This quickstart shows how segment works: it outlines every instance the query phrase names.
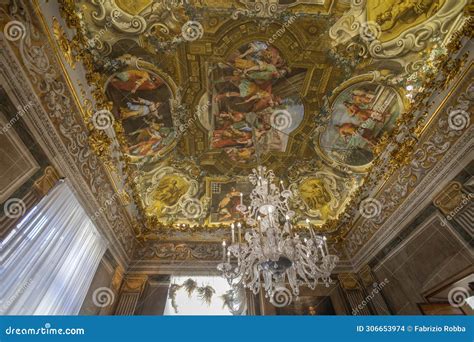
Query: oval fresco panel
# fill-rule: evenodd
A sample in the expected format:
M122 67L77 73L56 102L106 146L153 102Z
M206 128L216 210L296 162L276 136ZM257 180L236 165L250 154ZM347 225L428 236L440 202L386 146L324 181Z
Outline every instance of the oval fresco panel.
M172 95L168 87L162 79L154 73L142 69L138 70L131 70L115 73L107 82L106 94L113 103L113 114L122 124L127 142L127 153L133 163L143 166L147 169L152 169L154 163L169 151L172 147L176 136L171 113L170 101Z
M349 87L342 91L335 99L331 107L332 109L330 121L327 128L320 136L319 141L321 150L333 160L346 165L355 166L363 166L370 163L374 157L373 150L383 133L391 131L403 108L403 104L399 95L393 88L374 83L362 82Z
M255 158L254 134L258 142L262 152L285 152L288 144L289 134L301 124L304 114L304 107L299 96L305 77L305 70L300 68L290 69L277 49L260 41L254 41L232 52L228 58L223 62L218 63L211 68L208 93L211 105L206 117L201 117L202 126L210 127L210 149L223 149L233 162L245 163ZM256 130L252 131L252 122L255 122Z

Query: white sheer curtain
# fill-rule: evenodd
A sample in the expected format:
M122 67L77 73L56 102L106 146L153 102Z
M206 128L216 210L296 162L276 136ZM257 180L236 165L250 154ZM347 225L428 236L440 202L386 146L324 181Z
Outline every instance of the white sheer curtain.
M61 182L33 208L23 218L1 244L0 293L0 314L35 315L73 315L78 314L94 275L107 246L105 241L100 235L95 226L76 198L66 182Z

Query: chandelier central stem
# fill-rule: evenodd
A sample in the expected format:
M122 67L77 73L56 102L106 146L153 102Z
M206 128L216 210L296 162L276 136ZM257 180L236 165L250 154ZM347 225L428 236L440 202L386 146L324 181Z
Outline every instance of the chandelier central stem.
M241 236L241 222L237 223L239 239L235 244L235 223L231 225L232 244L227 248L225 241L223 243L223 252L227 257L227 262L223 256L223 262L218 265L218 269L231 285L248 287L255 295L263 288L265 295L273 305L281 307L291 303L293 296L299 296L299 286L306 285L313 290L320 282L328 286L331 282L331 274L338 260L337 256L329 254L326 237L317 235L308 223L309 237L303 239L295 233L291 222L295 215L294 211L290 210L289 201L293 194L289 189L285 189L284 185L281 180L279 186L274 184L274 172L259 165L248 178L255 187L250 194L250 202L247 207L243 202L243 197L241 193L238 209L242 214L248 228L245 234L243 243Z

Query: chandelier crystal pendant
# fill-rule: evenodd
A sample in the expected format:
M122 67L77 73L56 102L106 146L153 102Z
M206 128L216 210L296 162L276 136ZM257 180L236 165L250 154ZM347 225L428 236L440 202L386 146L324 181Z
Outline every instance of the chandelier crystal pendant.
M244 205L241 196L240 205L236 208L244 215L246 224L249 228L245 234L243 243L241 239L241 224L237 222L239 242L235 241L235 224L231 224L231 234L232 242L227 248L225 240L223 244L223 261L216 267L231 285L248 287L255 295L259 292L262 285L266 296L274 306L282 307L291 303L294 296L299 296L299 287L305 285L312 289L322 282L328 287L332 281L330 276L338 261L338 256L329 254L325 236L316 235L307 219L310 238L303 238L294 232L291 221L295 215L294 211L290 210L288 201L293 195L292 191L284 188L283 181L279 186L274 183L275 177L274 173L263 166L258 166L248 178L254 187L250 195L250 202L248 206Z

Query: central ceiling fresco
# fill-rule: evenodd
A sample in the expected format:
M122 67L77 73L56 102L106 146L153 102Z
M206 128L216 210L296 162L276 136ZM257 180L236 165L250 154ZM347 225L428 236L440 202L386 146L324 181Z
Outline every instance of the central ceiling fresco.
M380 0L338 1L333 0L295 1L274 0L266 1L171 0L159 1L95 0L74 2L75 10L79 15L84 53L90 54L95 76L93 86L103 93L110 106L94 114L95 127L105 118L114 125L107 133L119 153L110 153L114 172L125 180L133 191L129 195L145 225L142 237L153 237L166 230L173 237L189 234L200 239L215 238L233 222L243 219L236 207L246 201L252 189L247 176L258 163L273 169L279 180L295 194L291 205L296 212L295 223L305 227L308 218L312 226L335 238L342 226L338 223L354 196L370 174L373 163L390 137L396 132L403 113L409 109L413 97L422 89L423 73L430 71L430 61L443 51L443 39L465 4L457 0Z

